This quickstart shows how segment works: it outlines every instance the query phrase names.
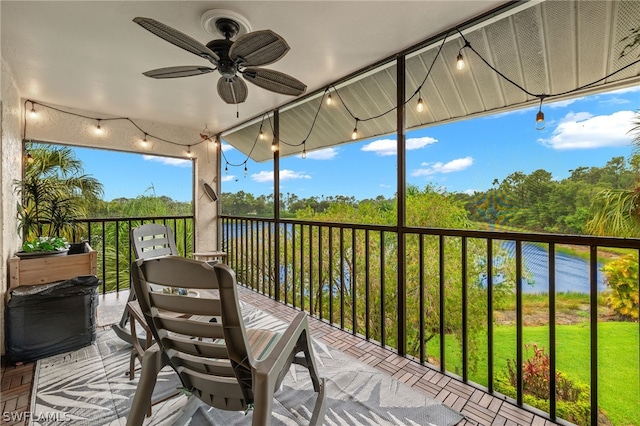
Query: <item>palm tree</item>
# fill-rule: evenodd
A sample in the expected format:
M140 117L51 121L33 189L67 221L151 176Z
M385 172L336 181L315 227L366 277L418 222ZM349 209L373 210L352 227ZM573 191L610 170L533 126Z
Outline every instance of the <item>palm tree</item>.
M29 154L26 164L23 180L14 182L16 190L22 198L22 204L17 205L19 225L25 240L43 236L60 236L71 240L78 229L75 219L86 216L88 206L102 198L103 193L102 184L94 178L84 173L81 161L76 158L73 151L70 147L29 143L24 147Z
M634 189L629 190L619 189L610 189L601 191L591 205L591 212L592 218L586 223L586 231L595 235L603 235L627 237L637 237L640 233L640 175L638 175ZM634 126L629 132L633 137L635 146L631 161L633 163L640 159L640 110L634 119Z

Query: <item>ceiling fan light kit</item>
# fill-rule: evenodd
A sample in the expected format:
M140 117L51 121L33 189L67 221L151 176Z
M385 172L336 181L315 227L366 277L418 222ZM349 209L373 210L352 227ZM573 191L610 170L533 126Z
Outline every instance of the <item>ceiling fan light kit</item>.
M277 93L298 97L306 91L306 85L288 74L260 67L278 61L291 49L282 37L270 30L251 31L251 26L245 18L234 12L217 9L206 11L202 16L201 22L204 29L211 34L220 34L225 38L212 40L205 45L175 29L150 18L136 17L133 21L157 36L172 44L209 61L215 67L203 66L174 66L150 70L142 74L148 77L159 79L188 77L218 71L221 76L217 84L217 91L222 100L228 104L238 104L244 102L248 95L247 85L239 76L261 88Z

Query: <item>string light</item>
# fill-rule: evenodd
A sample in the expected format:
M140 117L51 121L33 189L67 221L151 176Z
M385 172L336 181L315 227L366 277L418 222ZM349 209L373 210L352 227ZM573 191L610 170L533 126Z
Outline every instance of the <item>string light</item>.
M459 53L457 57L457 59L456 66L458 70L460 70L464 69L465 65L464 58L462 54L463 53Z
M416 110L420 113L424 111L424 103L421 97L420 96L417 102Z
M31 103L32 107L30 113L30 117L33 118L37 117L37 113L35 109L34 103L33 102Z
M97 135L101 135L104 134L104 130L101 126L101 121L99 118L97 124L95 131L95 132Z
M271 145L271 148L272 152L276 152L278 149L277 143L275 139L274 139Z
M191 151L191 145L188 145L186 155L188 158L192 158L193 155Z
M27 151L26 160L28 164L33 164L35 160L29 151L28 153Z
M265 140L265 136L263 131L262 128L262 122L261 124L259 134L259 139L261 140Z
M303 150L301 154L301 158L304 159L306 159L306 141L304 141L303 146Z
M225 175L228 175L228 164L230 163L226 162L225 167Z
M325 102L326 102L326 105L330 106L332 103L332 98L331 94L328 94L328 95Z
M358 137L358 133L357 124L359 120L359 119L356 118L355 126L352 133L351 138L352 140L356 140Z
M461 32L460 34L465 42L465 44L460 48L459 53L457 57L456 64L456 68L459 70L463 70L465 66L464 58L461 51L467 47L470 47L470 44L462 34Z
M246 162L245 160L244 167L244 177L246 178L248 174L248 169L246 163Z
M536 115L536 130L543 130L545 127L545 118L544 114L541 109L543 100L544 100L544 95L540 95L540 104L538 113Z
M144 133L144 136L142 140L141 141L141 145L146 148L148 145L147 137L147 133Z

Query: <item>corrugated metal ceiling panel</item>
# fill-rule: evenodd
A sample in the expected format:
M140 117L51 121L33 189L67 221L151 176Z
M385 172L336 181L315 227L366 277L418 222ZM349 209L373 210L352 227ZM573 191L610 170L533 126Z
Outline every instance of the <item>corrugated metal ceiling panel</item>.
M637 53L619 58L625 43L621 41L637 24L640 13L640 2L631 0L614 2L550 0L536 3L513 14L477 27L465 34L472 47L488 62L514 82L534 94L558 94L595 81L637 60ZM485 114L525 107L540 102L535 96L530 96L499 76L468 48L462 51L468 66L460 73L455 66L456 58L464 42L457 34L453 33L446 42L420 92L426 108L422 114L415 111L417 96L406 105L406 122L409 129ZM350 136L355 124L354 116L362 120L358 124L359 140L395 132L396 120L394 111L373 120L363 120L395 108L396 66L393 62L337 87L339 97L331 87L333 106L322 106L314 127L305 145L308 151L351 142ZM280 113L281 136L280 156L301 153L322 96L314 96ZM272 136L253 147L261 124L257 122L226 135L224 139L258 162L274 158L270 148ZM422 83L441 44L441 40L406 58L406 98L410 98ZM640 64L635 65L573 96L624 84L639 84ZM263 130L270 129L268 125L263 125ZM340 97L349 110L340 101Z

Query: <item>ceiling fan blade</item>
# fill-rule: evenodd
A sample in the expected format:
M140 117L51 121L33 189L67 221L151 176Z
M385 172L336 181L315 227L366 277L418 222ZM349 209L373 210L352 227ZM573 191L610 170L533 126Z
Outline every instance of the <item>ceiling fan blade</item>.
M145 76L158 79L173 78L185 77L199 75L209 73L216 70L208 67L200 66L176 66L174 67L169 67L156 69L148 71L143 73Z
M150 18L136 17L133 21L152 33L173 44L178 47L204 58L217 65L219 59L218 55L201 43L185 34L175 29Z
M260 87L270 91L282 94L296 96L300 95L306 91L306 85L294 78L281 72L262 68L247 68L242 72L244 78Z
M248 93L246 83L237 77L234 77L230 80L222 76L218 81L217 88L219 96L228 104L238 104L243 102L246 100Z
M277 61L285 55L290 48L286 41L281 36L270 30L261 30L248 33L238 38L233 44L229 51L229 57L235 62L243 66L258 66L270 64Z

